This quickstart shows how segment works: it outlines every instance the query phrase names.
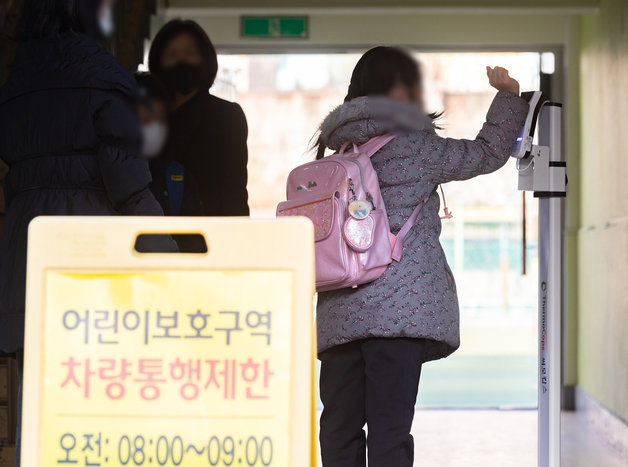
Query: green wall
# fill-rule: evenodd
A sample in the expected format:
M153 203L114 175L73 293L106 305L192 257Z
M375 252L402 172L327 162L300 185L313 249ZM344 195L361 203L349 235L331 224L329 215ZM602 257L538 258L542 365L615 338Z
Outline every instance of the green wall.
M581 187L580 212L578 294L578 381L580 386L622 419L628 422L628 202L628 154L625 148L628 135L628 3L624 0L602 0L598 14L583 17L581 21L581 92Z

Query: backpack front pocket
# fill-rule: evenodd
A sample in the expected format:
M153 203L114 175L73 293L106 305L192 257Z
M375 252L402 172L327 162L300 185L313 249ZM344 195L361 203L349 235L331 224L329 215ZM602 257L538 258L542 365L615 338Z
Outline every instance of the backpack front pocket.
M315 231L315 242L325 240L331 233L334 214L334 195L328 195L324 198L306 199L301 199L297 201L288 201L280 203L277 210L277 216L300 216L307 217L312 221Z
M319 291L331 289L347 280L356 271L352 271L349 256L356 253L351 252L342 234L342 228L345 218L345 206L335 193L322 198L303 199L281 203L278 207L277 216L301 216L308 217L314 225L315 235L316 286Z

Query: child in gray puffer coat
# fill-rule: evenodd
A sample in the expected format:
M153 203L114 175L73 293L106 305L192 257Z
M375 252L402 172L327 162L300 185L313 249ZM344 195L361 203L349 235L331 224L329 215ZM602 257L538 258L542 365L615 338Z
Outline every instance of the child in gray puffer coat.
M490 84L499 91L490 108L484 125L475 140L458 140L440 137L435 133L434 116L423 113L422 78L418 64L406 51L389 47L377 47L365 53L354 69L345 103L331 112L321 125L318 158L323 157L326 148L337 150L346 142L361 144L378 135L393 133L399 135L372 157L389 218L392 233L396 234L417 205L430 197L405 240L401 262L394 262L378 280L355 289L343 289L319 294L317 312L318 351L321 362L320 394L325 407L319 424L323 467L365 467L367 444L369 467L409 467L413 465L413 439L410 434L422 363L451 355L459 346L459 311L455 282L439 240L441 228L439 213L440 201L436 190L439 184L457 180L465 180L498 170L508 160L528 112L528 104L519 94L519 84L502 68L486 68ZM368 441L363 429L368 423Z

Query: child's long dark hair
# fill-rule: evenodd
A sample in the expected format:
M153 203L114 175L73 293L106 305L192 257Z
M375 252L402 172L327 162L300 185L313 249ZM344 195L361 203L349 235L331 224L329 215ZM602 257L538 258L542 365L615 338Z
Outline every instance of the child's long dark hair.
M369 50L360 58L353 71L347 95L343 102L348 102L358 97L369 96L386 96L395 85L401 84L406 87L409 93L414 93L421 87L423 78L418 62L406 51L400 48L379 46ZM323 158L326 147L319 137L317 144L317 159ZM438 118L441 114L429 114L432 119Z

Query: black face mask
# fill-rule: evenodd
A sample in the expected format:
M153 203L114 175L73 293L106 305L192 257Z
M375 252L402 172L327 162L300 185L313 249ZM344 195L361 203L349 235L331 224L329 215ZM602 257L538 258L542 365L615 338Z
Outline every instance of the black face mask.
M163 69L161 77L165 85L179 94L186 95L202 87L204 80L203 66L182 62L170 67L168 67Z

